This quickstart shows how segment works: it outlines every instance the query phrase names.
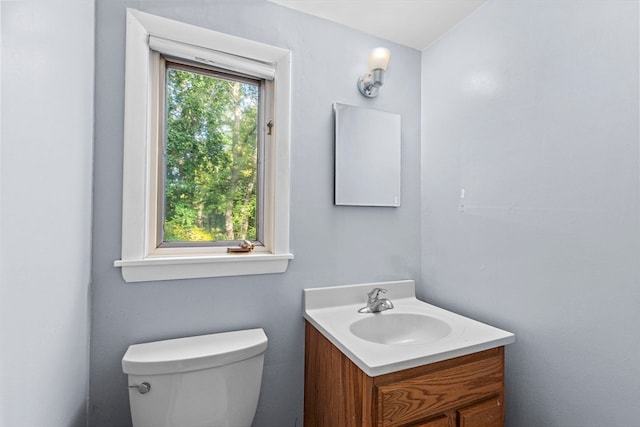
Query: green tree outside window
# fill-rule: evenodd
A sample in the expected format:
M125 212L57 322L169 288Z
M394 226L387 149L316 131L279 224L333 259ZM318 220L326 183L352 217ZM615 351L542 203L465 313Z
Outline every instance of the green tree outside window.
M257 195L258 187L257 174L259 82L248 82L178 67L167 66L166 79L166 130L165 153L163 242L225 241L230 240L257 240Z

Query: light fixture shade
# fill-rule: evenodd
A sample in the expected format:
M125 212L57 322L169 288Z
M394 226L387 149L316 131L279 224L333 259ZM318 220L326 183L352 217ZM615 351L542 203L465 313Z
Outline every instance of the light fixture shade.
M386 71L390 58L390 51L386 48L378 47L371 52L369 56L369 70L373 70L380 69Z

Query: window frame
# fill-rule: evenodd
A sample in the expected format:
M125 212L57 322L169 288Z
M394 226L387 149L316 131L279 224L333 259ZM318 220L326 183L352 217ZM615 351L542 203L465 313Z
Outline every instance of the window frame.
M154 67L158 67L156 85L158 106L157 129L161 129L157 140L152 142L156 145L152 161L152 179L156 180L155 194L153 194L151 209L156 211L150 214L149 245L150 253L156 255L163 255L175 253L186 247L200 247L199 251L204 251L214 253L225 253L229 247L237 247L245 240L187 241L168 242L163 240L166 204L165 200L166 164L163 153L166 148L167 130L167 97L166 93L168 69L172 68L194 73L198 73L216 78L247 83L257 86L259 90L259 99L257 125L257 156L256 161L257 195L256 223L257 235L255 239L251 240L255 247L255 252L266 252L264 237L264 208L265 169L264 164L266 136L263 130L266 125L265 118L273 118L273 85L266 80L193 62L171 58L153 52L152 57L152 63Z
M123 174L122 249L121 259L114 262L114 266L122 268L123 279L127 282L281 273L287 270L289 260L294 257L289 250L290 137L291 51L198 27L145 13L134 9L127 9ZM265 80L265 85L273 94L273 101L268 103L264 125L270 121L274 124L269 136L264 127L259 130L264 138L263 246L257 246L252 253L228 253L215 246L156 247L158 180L159 114L160 102L164 102L157 82L165 68L160 66L160 54L150 48L149 40L152 36L167 40L179 50L184 45L185 56L175 55L178 60L190 61L187 52L193 48L213 51L217 56L224 55L271 66L274 71L274 80Z

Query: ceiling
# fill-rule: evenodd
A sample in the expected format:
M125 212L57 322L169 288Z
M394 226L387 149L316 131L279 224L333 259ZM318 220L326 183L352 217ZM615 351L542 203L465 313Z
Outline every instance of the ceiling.
M388 40L420 50L423 49L462 20L485 2L485 0L267 0L277 4L339 23Z

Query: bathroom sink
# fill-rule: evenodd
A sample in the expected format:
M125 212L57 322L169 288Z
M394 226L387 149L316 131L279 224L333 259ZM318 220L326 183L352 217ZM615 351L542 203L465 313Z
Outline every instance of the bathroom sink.
M401 313L383 312L356 321L350 325L350 331L356 336L364 340L380 344L424 344L436 341L449 335L452 331L451 326L443 320L430 316L426 315L407 313Z
M372 377L457 357L505 345L516 341L513 334L416 299L414 280L402 280L400 281L371 283L304 289L304 317L310 325L316 329L364 372ZM375 288L386 289L385 297L393 303L393 308L377 313L363 313L359 312L367 303L368 293Z

